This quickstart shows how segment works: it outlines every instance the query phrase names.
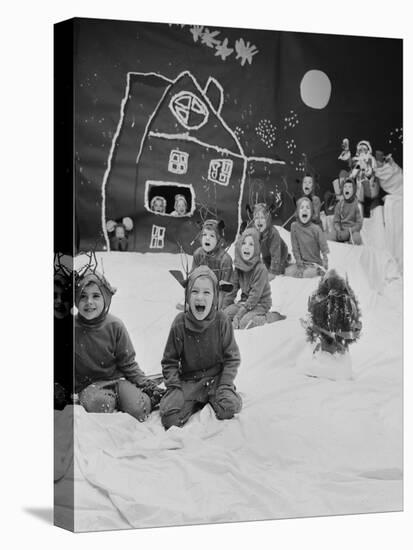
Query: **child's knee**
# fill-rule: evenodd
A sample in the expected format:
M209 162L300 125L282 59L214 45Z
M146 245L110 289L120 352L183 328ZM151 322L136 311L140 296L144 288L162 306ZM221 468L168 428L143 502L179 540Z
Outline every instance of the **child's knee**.
M127 381L120 381L118 384L119 406L119 410L129 414L140 421L144 421L151 411L151 405L149 396L131 383Z
M102 389L97 387L92 384L79 393L79 401L86 411L92 413L113 413L116 409L116 395L114 391L109 389Z
M149 415L151 411L151 406L150 399L148 395L142 392L139 393L141 394L135 402L131 403L130 402L125 406L120 405L120 410L129 414L135 418L140 421L144 421Z
M167 431L170 427L175 426L181 427L185 423L184 421L181 417L180 413L164 413L166 414L161 414L161 422L163 426Z

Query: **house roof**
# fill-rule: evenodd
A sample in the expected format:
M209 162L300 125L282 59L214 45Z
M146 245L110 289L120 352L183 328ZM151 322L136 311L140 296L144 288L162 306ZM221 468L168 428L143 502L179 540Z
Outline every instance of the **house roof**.
M236 135L226 123L220 113L223 103L223 91L218 82L210 77L203 89L188 70L179 75L167 89L155 112L147 130L158 135L164 134L170 138L176 135L186 134L191 140L196 139L204 144L208 144L231 152L238 155L245 156L243 149Z

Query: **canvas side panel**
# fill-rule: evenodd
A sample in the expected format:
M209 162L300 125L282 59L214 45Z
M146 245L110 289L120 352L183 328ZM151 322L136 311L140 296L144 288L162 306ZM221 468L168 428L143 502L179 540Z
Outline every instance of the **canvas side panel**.
M69 404L73 390L73 347L74 326L71 311L73 303L73 260L77 247L76 215L74 205L74 161L75 157L74 124L75 38L75 20L69 20L54 25L54 525L74 531L74 470L73 453L74 435L73 406Z

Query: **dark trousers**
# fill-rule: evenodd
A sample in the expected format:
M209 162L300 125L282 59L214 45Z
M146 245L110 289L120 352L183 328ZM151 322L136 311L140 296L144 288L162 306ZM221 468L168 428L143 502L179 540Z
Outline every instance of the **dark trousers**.
M189 419L192 414L201 409L208 403L210 403L218 419L222 420L231 418L242 409L242 400L240 395L236 391L235 385L218 387L218 377L205 377L198 380L181 380L181 388L169 388L160 403L160 413L163 426L167 429L172 426L183 426Z

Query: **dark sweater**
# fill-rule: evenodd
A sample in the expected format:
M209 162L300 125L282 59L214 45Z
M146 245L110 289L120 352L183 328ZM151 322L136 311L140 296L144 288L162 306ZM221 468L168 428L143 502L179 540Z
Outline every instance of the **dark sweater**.
M322 262L320 254L324 255L328 254L329 250L324 232L323 232L319 226L313 223L306 225L301 224L301 223L297 221L292 223L291 228L291 242L293 254L295 259L298 264L306 262L311 263L316 263L322 266Z
M126 378L137 385L144 383L147 379L135 360L135 351L126 328L121 320L109 314L98 325L87 326L77 317L75 321L75 389L77 393L92 382L99 380L112 380L122 377Z
M274 226L270 225L260 236L260 246L262 258L270 273L276 275L283 274L285 270L285 266L288 253L288 247L280 236L278 231Z
M229 282L231 279L233 267L232 263L232 259L223 247L217 247L212 251L207 253L201 246L193 253L193 259L192 270L196 267L202 265L207 265L213 272L217 278L218 282L223 281Z
M192 373L215 368L220 374L219 384L233 384L240 362L240 353L235 340L231 322L222 311L217 311L214 321L202 332L194 332L185 327L185 313L179 313L172 324L165 348L162 362L162 370L167 388L181 386L181 376L184 378Z
M247 311L254 309L258 304L268 310L271 308L272 302L270 285L268 279L268 273L264 265L260 260L254 268L249 271L245 271L235 268L232 279L233 287L232 292L228 295L228 299L226 305L233 303L236 297L238 290L241 289L241 302Z
M315 195L314 194L311 198L312 201L313 211L312 219L313 223L320 225L321 221L320 220L321 202L319 197Z
M333 217L334 228L338 231L351 228L353 231L358 232L361 230L363 219L360 210L358 206L358 201L355 197L351 202L347 201L342 197L335 207L334 218Z

